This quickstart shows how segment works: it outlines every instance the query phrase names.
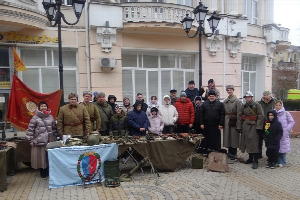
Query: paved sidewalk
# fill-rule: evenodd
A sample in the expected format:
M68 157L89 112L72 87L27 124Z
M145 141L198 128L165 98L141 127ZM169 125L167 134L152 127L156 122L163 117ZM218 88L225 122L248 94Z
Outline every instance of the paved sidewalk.
M300 199L300 138L291 138L292 151L287 154L288 165L282 168L270 169L265 168L267 158L265 157L259 160L259 169L253 170L250 165L237 162L229 165L230 169L230 173L207 172L207 169L191 169L188 160L178 172L164 172L160 173L161 177L158 178L158 185L156 185L156 180L155 175L150 173L150 169L146 167L144 176L139 170L134 175L134 182L121 182L121 187L113 188L102 187L97 184L89 185L84 189L80 186L71 186L48 190L48 178L40 178L38 170L31 170L24 166L12 177L8 186L8 190L0 194L0 200L17 200L21 199L28 200L52 200L68 199L73 200L78 199L82 200L113 199L124 199L132 200L137 199L141 200L160 199L182 199L225 200L230 199L243 200L267 200L288 199L293 200ZM240 154L237 156L247 158L246 154Z

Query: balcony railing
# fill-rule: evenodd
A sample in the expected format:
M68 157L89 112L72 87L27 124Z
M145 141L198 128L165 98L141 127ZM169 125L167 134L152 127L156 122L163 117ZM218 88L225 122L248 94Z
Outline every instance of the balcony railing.
M123 7L123 22L159 22L178 23L187 15L185 14L189 14L189 16L193 18L195 16L192 12L193 8L188 7L179 5L162 3L125 3L120 5Z

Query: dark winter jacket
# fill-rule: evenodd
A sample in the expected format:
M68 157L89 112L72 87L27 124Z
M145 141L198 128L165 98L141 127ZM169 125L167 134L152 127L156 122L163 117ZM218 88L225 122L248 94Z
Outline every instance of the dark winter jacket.
M200 124L201 111L200 107L202 106L196 106L194 107L195 113L194 124Z
M200 124L203 125L217 125L224 126L225 114L225 110L223 105L219 100L211 101L208 100L204 102L200 108L201 109Z
M187 98L185 102L182 102L181 99L177 100L175 104L175 108L177 109L178 115L178 119L176 123L177 124L182 125L193 124L194 122L194 108L192 102Z
M264 98L262 98L258 103L260 104L263 110L264 114L264 120L266 121L268 120L268 116L266 115L269 110L273 110L275 107L275 101L272 97L271 99L267 104L264 100Z
M268 121L265 124L265 131L264 135L265 141L265 145L267 148L274 149L280 149L280 140L282 137L283 133L282 124L279 122L276 111L274 110L269 110L271 111L267 112L267 116L270 114L268 113L273 113L274 117L274 118L271 122L268 117Z
M108 98L108 103L111 107L114 114L115 112L115 108L117 104L115 103L116 101L116 97L113 95L109 95ZM110 103L110 99L113 98L114 99L114 103Z
M134 110L130 112L127 116L127 121L130 135L136 135L145 136L146 132L146 131L140 131L140 128L144 128L147 130L149 122L147 116L145 112L141 110L139 111L136 110L138 104L143 104L143 102L139 102L137 101L134 105Z
M109 131L109 135L122 137L123 136L128 136L127 117L122 113L119 115L114 114L111 118L110 121Z
M190 90L188 87L185 91L185 92L187 96L187 98L188 98L192 101L194 101L194 98L197 96L199 96L199 90L196 88L193 89L195 90Z
M145 112L146 114L148 106L144 101L144 99L142 99L141 103L142 101L142 109L141 110ZM138 100L137 99L137 101L138 101Z

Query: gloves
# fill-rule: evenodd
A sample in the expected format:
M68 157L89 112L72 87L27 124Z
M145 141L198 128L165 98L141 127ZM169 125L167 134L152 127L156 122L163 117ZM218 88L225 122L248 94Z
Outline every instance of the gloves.
M242 130L241 129L237 129L238 134L239 133L242 133Z

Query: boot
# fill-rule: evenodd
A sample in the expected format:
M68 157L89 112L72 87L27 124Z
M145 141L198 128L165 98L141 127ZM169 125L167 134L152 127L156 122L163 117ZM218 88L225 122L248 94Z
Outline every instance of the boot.
M258 160L259 154L255 153L253 154L254 162L252 168L253 169L257 169L258 167Z
M266 168L268 168L272 165L271 164L268 160L267 166L266 164Z
M249 153L249 159L244 162L244 164L248 164L253 163L253 157L252 153Z
M252 166L252 169L257 169L258 167L258 163L254 162Z

